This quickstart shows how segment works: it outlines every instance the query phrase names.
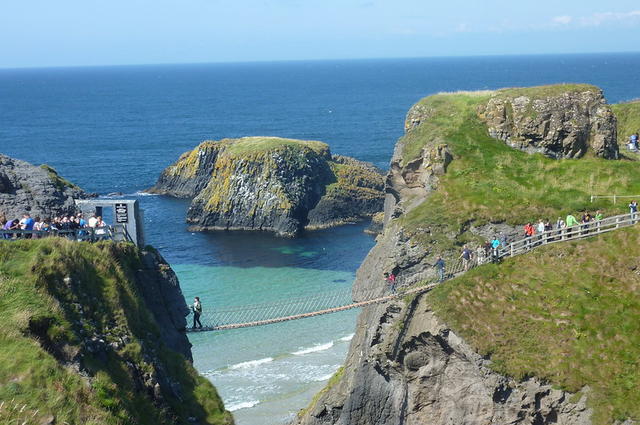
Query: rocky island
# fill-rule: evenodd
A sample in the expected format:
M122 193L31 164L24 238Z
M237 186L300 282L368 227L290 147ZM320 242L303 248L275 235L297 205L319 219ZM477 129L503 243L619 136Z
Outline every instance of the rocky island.
M203 142L193 150L182 155L177 162L165 169L154 186L148 192L192 199L186 219L196 230L264 230L287 236L295 235L304 229L308 230L329 227L361 220L381 211L384 203L384 177L374 166L348 157L332 155L327 143L268 137L247 137Z
M638 260L636 255L640 232L636 227L585 240L548 246L497 264L486 264L444 283L429 292L362 309L345 364L294 422L301 425L430 424L631 424L640 419L640 374L636 359L640 358L640 333L637 318L640 314ZM606 104L600 88L574 84L479 92L442 93L422 99L408 112L405 135L397 142L387 177L384 230L357 273L353 294L388 291L382 273L394 271L400 289L422 285L435 277L434 263L440 254L448 264L457 261L464 243L476 247L498 232L519 237L523 223L599 209L606 215L628 213L627 207L604 200L590 203L590 194L635 194L640 190L640 168L635 161L618 159L616 108ZM630 115L634 106L620 108ZM639 119L625 116L626 123Z

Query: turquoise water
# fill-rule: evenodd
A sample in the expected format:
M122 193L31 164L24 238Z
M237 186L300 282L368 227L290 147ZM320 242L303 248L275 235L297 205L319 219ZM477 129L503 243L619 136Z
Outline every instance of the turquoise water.
M298 239L280 239L266 234L189 232L184 221L188 201L158 196L144 196L139 192L153 185L161 170L204 139L263 135L322 140L329 143L332 151L387 167L396 140L402 135L404 117L411 105L424 96L442 91L473 90L567 82L583 82L599 85L611 103L640 97L640 54L556 55L343 61L0 70L0 152L38 164L47 163L87 191L100 193L123 192L127 198L139 199L144 210L147 242L155 246L178 272L187 299L201 295L206 309L299 296L350 285L356 270L375 241L357 225L309 233ZM257 328L191 335L196 368L212 380L235 415L238 425L277 425L306 405L343 361L358 312L353 311Z
M300 408L306 405L312 396L341 365L353 332L357 311L349 311L329 315L259 327L190 335L196 368L215 383L229 409L233 411L238 423L267 424L284 422ZM196 265L173 265L184 289L185 297L190 300L197 295L201 297L205 309L250 303L276 301L350 286L355 275L351 272L289 267L264 268L215 267ZM310 251L299 251L298 255L304 255Z

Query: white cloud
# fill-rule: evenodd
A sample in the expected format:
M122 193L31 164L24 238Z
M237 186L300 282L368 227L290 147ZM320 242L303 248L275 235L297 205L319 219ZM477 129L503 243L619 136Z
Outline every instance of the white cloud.
M462 33L471 31L470 30L470 28L468 24L466 23L461 23L457 25L455 29L455 32Z
M552 19L552 22L556 24L565 25L567 25L571 23L573 19L572 17L567 15L562 15L564 16L557 16Z
M566 26L570 25L580 27L596 27L609 24L632 24L640 22L640 9L627 12L606 12L596 13L586 16L574 17L567 15L553 17L551 20L552 25L557 26Z
M580 18L579 23L583 26L599 26L606 23L624 22L628 22L636 20L640 20L640 10L634 10L636 11L625 12L627 13L612 12L596 13L590 16Z

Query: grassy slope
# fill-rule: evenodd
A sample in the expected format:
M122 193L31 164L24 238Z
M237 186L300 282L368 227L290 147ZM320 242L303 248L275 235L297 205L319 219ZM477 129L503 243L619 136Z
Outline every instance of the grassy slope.
M618 142L620 146L620 150L624 153L626 149L626 144L628 141L630 136L635 132L640 132L640 101L635 101L635 102L612 105L612 109L616 116L618 121Z
M499 372L519 378L538 376L574 393L588 384L592 392L587 400L594 409L594 423L609 424L615 419L640 418L640 262L635 254L640 243L640 230L637 226L583 241L552 245L506 261L502 264L483 266L437 288L428 297L436 312L482 354L491 356L494 366Z
M57 423L98 424L159 424L188 423L188 416L194 416L207 423L222 424L230 421L213 386L197 374L191 365L181 356L164 348L159 341L159 331L146 307L136 293L133 273L142 267L136 249L130 245L105 243L91 245L58 239L0 243L0 345L0 400L5 402L0 409L0 423L38 423L53 414ZM163 390L163 409L157 408L144 389L136 389L136 374L155 373L148 356L156 357L173 380L178 381L183 392L181 401L172 393ZM82 364L91 378L84 378L73 369L62 365L56 358L70 360L80 351L85 338L91 335L104 335L107 344L129 338L129 343L115 350L108 350L104 356L83 350ZM66 276L72 277L74 283L69 285L64 282ZM46 345L56 347L55 351L42 349ZM34 335L34 329L40 329L39 338Z
M477 106L489 99L487 94L478 95L464 94L441 94L422 99L421 104L435 111L433 117L403 137L405 163L418 156L423 146L429 143L447 143L454 156L445 176L441 178L438 190L425 202L402 218L405 228L414 233L414 239L426 245L436 242L448 244L448 234L458 231L462 223L473 221L477 224L500 222L519 224L548 217L551 221L570 212L600 209L607 215L626 211L626 204L615 205L606 200L590 203L590 194L605 194L632 195L640 193L640 167L632 161L613 161L588 157L577 160L553 160L540 155L530 155L511 148L502 142L489 137L485 126L476 115ZM419 230L431 226L434 233L428 234Z

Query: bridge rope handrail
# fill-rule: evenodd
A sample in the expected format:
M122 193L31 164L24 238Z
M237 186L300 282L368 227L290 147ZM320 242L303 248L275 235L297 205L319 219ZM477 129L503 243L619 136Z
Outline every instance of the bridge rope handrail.
M327 300L338 301L347 291L343 290L292 299L285 302L253 304L242 308L236 306L230 309L218 310L201 316L209 318L210 323L200 329L186 329L190 331L211 331L258 326L317 316L389 301L400 297L427 292L442 282L431 276L431 280L425 280L418 286L390 294L380 295L382 288L373 288L369 291L348 291L351 295L350 300L333 307ZM499 248L496 256L488 261L497 261L503 258L524 254L536 248L553 243L564 242L586 238L636 224L640 221L638 213L633 214L627 213L566 228L550 230L517 240L504 247ZM462 259L451 260L445 270L444 282L482 264L476 257L465 263ZM296 314L286 312L286 308L297 307L299 303L303 303L305 308ZM255 318L250 315L256 312L263 312L266 318ZM240 317L233 318L234 313L242 313ZM323 308L316 304L325 300ZM358 300L352 299L356 293Z

